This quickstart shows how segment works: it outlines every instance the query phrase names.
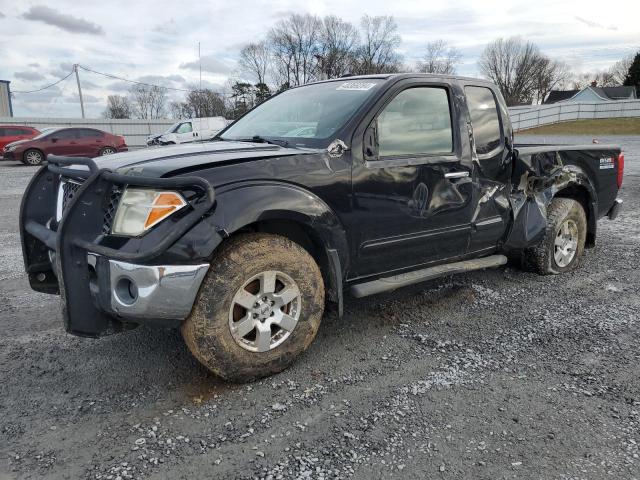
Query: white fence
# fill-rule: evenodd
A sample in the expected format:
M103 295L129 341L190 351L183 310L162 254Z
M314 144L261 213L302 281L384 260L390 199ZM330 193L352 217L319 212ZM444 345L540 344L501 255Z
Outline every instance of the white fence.
M124 137L128 146L133 148L146 146L146 137L151 134L163 133L176 120L166 120L162 119L152 120L127 120L93 119L59 118L13 117L0 117L0 125L25 125L40 129L48 127L89 127L120 135Z
M536 105L512 107L508 109L513 126L516 131L549 124L575 120L601 118L640 117L640 100L624 100L626 101L606 102L562 103L546 105Z

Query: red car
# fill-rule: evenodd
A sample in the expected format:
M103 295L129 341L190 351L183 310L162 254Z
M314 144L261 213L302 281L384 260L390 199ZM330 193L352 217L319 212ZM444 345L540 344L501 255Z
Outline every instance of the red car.
M47 129L39 135L31 139L16 141L5 146L3 150L4 160L18 160L28 165L40 165L49 154L70 156L89 157L94 157L127 151L128 148L123 137L98 130L89 128L68 128Z
M20 140L33 138L41 133L35 128L24 126L4 125L0 125L0 153L7 144Z

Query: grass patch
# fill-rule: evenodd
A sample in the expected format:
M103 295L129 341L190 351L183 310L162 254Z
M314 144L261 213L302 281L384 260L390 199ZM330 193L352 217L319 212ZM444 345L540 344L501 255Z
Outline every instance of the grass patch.
M631 135L640 135L640 118L608 118L604 119L596 119L572 121L555 124L547 125L530 129L517 131L518 134L531 135Z

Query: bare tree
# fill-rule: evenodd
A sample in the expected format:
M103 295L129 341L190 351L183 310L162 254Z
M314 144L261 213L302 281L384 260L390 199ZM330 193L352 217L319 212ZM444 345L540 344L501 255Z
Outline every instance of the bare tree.
M301 85L307 83L315 78L317 60L317 56L320 52L319 43L322 22L318 17L307 14L303 15L293 14L287 18L278 22L270 31L268 37L268 42L273 54L275 70L278 83L293 86Z
M335 16L331 15L324 17L322 24L322 29L319 41L319 52L316 57L318 61L318 66L321 78L337 78L352 72L355 68L355 60L359 39L358 32L354 25Z
M266 83L267 73L271 67L271 54L265 41L261 41L257 43L251 43L242 48L240 52L239 64L242 70L250 74L258 84Z
M361 19L362 41L359 50L358 60L359 60L358 73L362 74L391 73L399 71L401 67L401 57L396 50L401 42L401 38L397 32L397 25L394 20L393 16L379 16L373 17L366 15Z
M539 104L543 102L552 90L564 87L569 80L571 75L566 64L543 57L540 68L535 79L535 103Z
M156 119L161 118L165 115L166 101L166 89L161 87L138 84L131 88L130 93L132 98L133 108L138 118L143 119Z
M126 97L119 95L109 95L107 99L107 106L103 114L104 117L110 119L127 119L131 118L132 112L132 107L129 101Z
M192 118L192 111L188 103L179 101L175 101L170 103L169 108L169 113L171 118L175 119Z
M609 71L611 74L616 85L622 85L624 82L634 59L635 54L630 54L617 62L611 67Z
M440 39L427 44L426 48L426 52L422 61L418 62L418 71L422 73L445 74L455 74L457 65L461 62L461 53L455 47L451 46L445 41Z
M193 118L198 118L220 116L224 116L226 111L224 99L221 95L209 89L205 89L201 90L192 90L187 94L186 101Z
M483 75L491 80L498 86L508 105L515 105L529 103L534 99L540 76L547 64L547 58L541 54L537 46L531 42L526 42L516 36L506 39L500 38L487 45L478 62L479 68Z
M574 76L572 80L572 85L574 89L579 90L586 88L587 86L600 87L607 87L620 85L615 78L615 75L610 71L602 70L604 71L585 72Z

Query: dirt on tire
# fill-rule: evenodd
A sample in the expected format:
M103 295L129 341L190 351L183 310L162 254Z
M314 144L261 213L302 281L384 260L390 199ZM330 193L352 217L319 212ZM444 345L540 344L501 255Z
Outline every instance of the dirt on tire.
M195 357L213 373L227 380L238 382L250 381L282 371L290 365L298 355L308 348L318 331L324 310L324 287L319 267L309 253L298 244L282 236L262 233L241 234L229 240L215 256L199 292L193 311L182 327L182 335L189 349ZM229 326L229 311L233 296L248 278L265 270L277 270L287 274L297 283L301 293L301 311L298 323L293 331L283 344L267 352L258 353L249 351L238 345L232 336Z

